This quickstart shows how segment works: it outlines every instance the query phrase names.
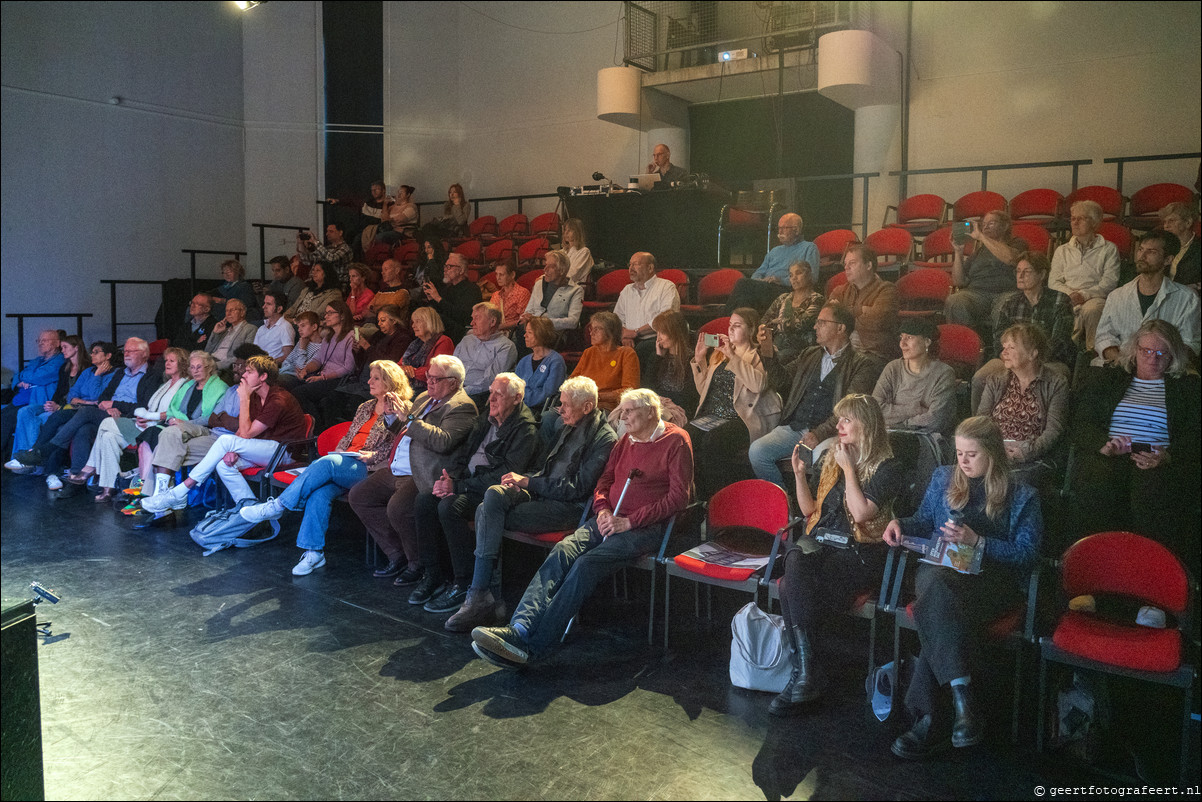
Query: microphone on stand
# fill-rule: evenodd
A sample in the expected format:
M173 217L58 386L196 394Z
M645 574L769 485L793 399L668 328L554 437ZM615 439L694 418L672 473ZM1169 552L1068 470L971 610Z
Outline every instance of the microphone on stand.
M612 179L608 179L601 171L594 171L591 178L596 181L607 181L608 183L607 195L612 193L614 182Z

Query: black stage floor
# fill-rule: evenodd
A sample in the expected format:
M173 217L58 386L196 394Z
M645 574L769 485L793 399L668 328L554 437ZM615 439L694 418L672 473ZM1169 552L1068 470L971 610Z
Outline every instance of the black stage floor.
M715 625L695 627L688 587L675 583L673 647L668 653L645 645L646 578L633 577L627 602L605 587L590 601L566 646L543 664L519 674L500 671L474 657L466 637L443 631L443 619L406 604L406 594L368 575L361 529L346 508L336 511L326 567L305 578L293 578L295 520L271 544L202 557L184 528L133 532L124 516L91 503L91 495L49 494L40 478L5 475L2 481L2 591L6 604L26 596L32 579L60 591L63 602L39 608L54 630L39 651L46 797L68 799L283 798L574 799L1031 799L1037 785L1115 784L1058 757L1035 757L1028 738L1011 747L1003 687L988 744L920 765L902 764L887 751L904 722L877 723L863 699L866 623L849 619L828 639L830 690L807 717L780 721L767 714L768 695L732 689L727 676L730 613L745 600L719 593ZM541 556L535 548L506 544L506 595L515 601Z

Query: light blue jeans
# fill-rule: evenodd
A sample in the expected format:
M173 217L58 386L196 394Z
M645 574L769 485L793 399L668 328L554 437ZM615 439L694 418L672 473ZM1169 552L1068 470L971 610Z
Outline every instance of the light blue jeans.
M29 404L18 409L16 427L14 434L13 449L14 456L17 452L32 448L36 442L42 426L52 413L44 411L41 405L35 405Z
M777 460L791 457L794 448L804 435L787 425L781 425L751 443L748 454L752 468L757 478L778 484L788 493L792 492L791 488L785 487L783 478L776 464Z
M286 509L304 512L297 539L297 546L301 549L323 551L333 502L351 487L367 477L368 471L362 460L333 454L322 457L306 468L279 497L280 504Z

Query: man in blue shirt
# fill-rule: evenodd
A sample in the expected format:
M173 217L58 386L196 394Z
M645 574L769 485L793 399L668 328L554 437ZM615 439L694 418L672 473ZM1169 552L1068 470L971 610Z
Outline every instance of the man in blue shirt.
M20 408L30 404L42 405L53 396L58 382L60 370L65 361L60 349L60 338L57 331L48 329L40 333L37 340L38 356L31 360L14 379L12 387L14 394L10 404L5 406L0 414L0 453L8 453L12 445L11 441L16 427L17 413Z
M803 220L799 214L785 213L778 221L778 239L780 244L769 251L760 267L748 278L739 280L734 287L727 306L727 314L738 307L751 306L762 312L782 293L790 291L789 272L790 265L803 262L809 266L816 287L819 279L819 255L816 246L802 237Z

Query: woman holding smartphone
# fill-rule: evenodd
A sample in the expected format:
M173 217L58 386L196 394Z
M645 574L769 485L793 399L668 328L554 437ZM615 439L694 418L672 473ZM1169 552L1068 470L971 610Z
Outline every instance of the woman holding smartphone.
M695 464L695 480L698 499L707 499L723 486L753 475L746 454L751 442L776 427L779 422L781 403L779 395L769 387L768 378L756 346L755 334L759 325L759 313L750 307L742 307L731 312L727 334L709 335L717 338L707 343L705 334L698 337L691 366L694 384L699 395L696 417L686 428L697 452L714 456Z
M950 746L967 747L980 743L985 729L972 692L977 647L989 623L1019 603L1031 568L1037 558L1042 534L1042 518L1038 494L1030 486L1013 480L1000 428L990 417L978 416L963 421L955 431L956 465L936 468L917 514L889 522L883 538L890 546L901 546L903 538L939 538L948 544L984 550L979 575L927 563L919 564L915 581L917 598L912 608L921 646L905 702L916 723L893 743L892 752L902 759L923 759ZM948 715L948 695L955 718Z
M888 548L880 540L892 513L893 501L905 486L902 464L893 456L880 406L872 396L856 394L847 396L835 405L837 443L825 452L814 489L809 486L799 442L792 455L798 506L806 520L805 531L783 556L783 576L780 583L781 607L787 634L794 646L792 675L784 691L770 704L769 713L782 716L793 715L820 695L815 640L820 618L846 611L857 594L880 584ZM850 548L843 549L820 544L815 537L825 530L847 536Z
M255 522L278 519L287 510L304 511L296 543L305 553L292 571L292 575L303 576L325 565L324 546L333 501L372 472L388 466L393 444L400 431L399 425L394 432L387 424L386 415L403 422L408 414L413 395L405 374L395 362L380 360L370 364L368 384L371 398L359 407L348 430L333 452L319 459L305 469L279 497L241 509L241 515L249 521Z

